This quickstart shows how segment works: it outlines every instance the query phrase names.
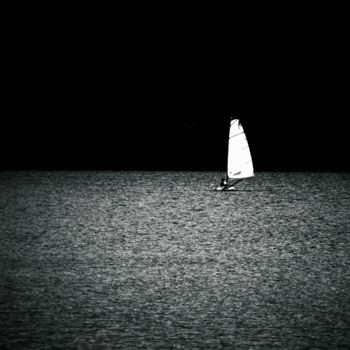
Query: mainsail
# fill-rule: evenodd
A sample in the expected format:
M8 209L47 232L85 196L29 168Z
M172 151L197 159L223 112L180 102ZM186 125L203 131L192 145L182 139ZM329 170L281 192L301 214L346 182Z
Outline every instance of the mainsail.
M250 151L246 136L243 128L238 119L232 119L230 125L229 137L228 154L227 175L228 179L239 179L246 178L254 176L254 172L252 160Z

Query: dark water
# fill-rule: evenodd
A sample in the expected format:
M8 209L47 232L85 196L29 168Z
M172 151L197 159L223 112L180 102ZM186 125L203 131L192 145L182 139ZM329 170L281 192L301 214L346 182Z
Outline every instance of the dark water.
M222 174L199 172L2 172L0 178L0 346L4 349L319 349L350 349L350 173L257 173L256 177L239 184L240 191L227 193L212 191Z

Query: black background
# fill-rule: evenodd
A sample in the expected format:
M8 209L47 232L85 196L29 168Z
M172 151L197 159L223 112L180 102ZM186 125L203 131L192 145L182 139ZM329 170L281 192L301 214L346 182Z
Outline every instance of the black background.
M46 15L37 20L27 20L23 26L12 25L5 69L8 76L4 97L7 104L1 122L2 169L157 169L225 170L226 165L229 113L239 112L250 144L256 170L349 170L347 151L349 144L347 121L350 112L347 55L342 25L331 31L324 23L301 26L289 21L285 26L283 18L273 24L263 23L252 29L248 24L236 23L237 16L219 26L207 18L199 24L190 16L185 23L164 17L157 21L131 15L125 21L121 11L116 18L107 20L95 17Z

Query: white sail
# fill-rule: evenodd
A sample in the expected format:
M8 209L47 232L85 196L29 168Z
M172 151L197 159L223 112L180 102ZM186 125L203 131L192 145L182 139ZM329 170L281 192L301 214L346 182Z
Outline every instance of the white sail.
M227 174L229 179L239 179L246 178L254 176L254 172L252 160L250 151L248 143L243 128L238 119L232 119L230 125L229 137L228 156Z

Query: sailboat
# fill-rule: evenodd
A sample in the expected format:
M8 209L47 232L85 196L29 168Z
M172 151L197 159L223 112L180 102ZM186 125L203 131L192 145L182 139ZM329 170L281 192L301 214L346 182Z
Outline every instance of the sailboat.
M249 147L248 143L243 127L240 122L238 118L232 118L230 122L228 150L227 173L225 179L222 179L220 186L215 189L218 191L232 191L237 189L234 186L240 181L245 178L254 177L254 171L253 164Z

